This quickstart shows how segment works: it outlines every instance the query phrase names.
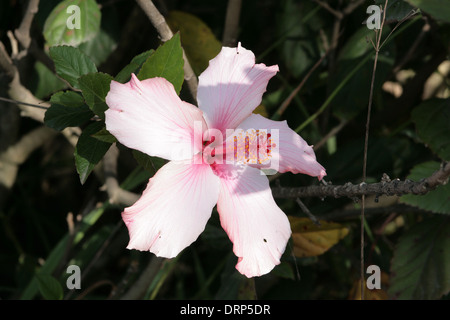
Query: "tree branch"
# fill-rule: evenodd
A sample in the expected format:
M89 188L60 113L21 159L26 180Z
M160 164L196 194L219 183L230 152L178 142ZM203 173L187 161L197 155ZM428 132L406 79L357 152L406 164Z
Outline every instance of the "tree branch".
M358 198L364 195L386 195L391 196L395 195L399 196L407 194L422 195L427 193L433 190L440 185L446 185L450 176L450 161L442 164L440 169L435 172L429 177L420 181L415 182L407 179L403 181L396 179L392 181L384 178L381 182L369 184L363 183L355 185L349 182L343 185L325 185L291 188L279 187L272 188L272 193L275 198L282 198L286 199L291 198L320 197L318 198L332 197L337 198L341 197Z
M139 199L139 195L120 188L117 178L117 162L119 151L115 144L110 147L110 148L103 158L103 166L105 177L105 189L108 194L110 203L119 203L124 205L129 206L133 204Z
M15 181L19 166L26 160L31 153L57 134L57 132L47 127L43 126L33 130L25 135L15 144L11 146L2 153L0 155L0 184L9 189L11 188Z
M237 37L239 26L239 20L242 2L242 0L229 0L228 3L225 21L225 25L224 30L222 42L223 46L231 47L236 45Z

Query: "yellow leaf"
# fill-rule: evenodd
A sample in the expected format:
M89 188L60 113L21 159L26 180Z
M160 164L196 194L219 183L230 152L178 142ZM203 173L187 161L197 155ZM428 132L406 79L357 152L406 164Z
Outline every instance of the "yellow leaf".
M291 225L294 250L293 248L294 256L301 257L308 257L321 255L337 243L347 235L349 231L348 228L337 223L320 221L321 226L318 226L312 222L310 218L299 218L290 216L289 219Z
M364 291L364 300L388 300L388 295L384 289L369 289L364 285L363 289ZM348 299L351 300L361 300L361 280L359 279L354 282L354 283L350 291ZM385 272L381 272L381 288L386 287L389 281L388 276Z
M198 75L206 69L210 60L216 56L221 50L222 46L210 29L204 22L197 17L191 14L179 11L172 11L167 15L166 20L173 32L180 32L181 44L185 51L187 57L196 75Z

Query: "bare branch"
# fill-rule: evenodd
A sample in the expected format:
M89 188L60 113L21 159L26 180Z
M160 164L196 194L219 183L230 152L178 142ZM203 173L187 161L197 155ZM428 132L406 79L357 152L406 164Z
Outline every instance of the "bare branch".
M16 29L14 33L16 37L25 50L29 50L28 49L31 43L30 30L34 15L38 12L39 0L30 0L24 16L18 29Z
M25 135L15 144L6 149L0 156L0 184L4 186L9 190L13 185L17 176L18 168L28 157L31 153L57 134L57 132L49 128L43 126L33 130Z
M239 20L242 2L242 0L229 0L228 3L225 22L224 32L222 42L223 46L232 47L236 45L237 37L239 26Z
M0 42L0 69L5 72L6 76L11 80L14 76L14 75L17 71L17 70L14 65L2 42Z
M334 9L327 3L323 1L319 0L314 0L316 3L325 9L332 14L338 19L342 19L343 18L343 14L339 11Z

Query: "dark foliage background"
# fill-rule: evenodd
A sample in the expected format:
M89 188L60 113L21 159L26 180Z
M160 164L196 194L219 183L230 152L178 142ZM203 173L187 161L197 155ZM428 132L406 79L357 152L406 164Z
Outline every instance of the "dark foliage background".
M358 299L360 270L360 200L348 198L306 198L302 200L312 214L338 224L332 228L349 232L335 243L326 243L325 253L304 257L294 256L294 239L289 243L280 265L269 274L256 279L246 279L235 270L236 258L232 253L232 245L221 228L216 210L199 239L175 259L163 261L148 253L127 250L128 234L120 215L124 204L109 204L101 163L82 185L74 164L74 148L62 134L53 134L21 164L12 186L0 185L0 299L120 299ZM236 37L244 47L253 51L259 63L280 65L280 72L270 82L259 112L273 119L284 120L308 142L315 146L318 160L327 170L326 181L336 185L362 182L364 137L375 50L371 43L375 33L362 23L368 18L367 7L375 3L384 5L385 1L349 1L243 0ZM444 162L450 160L450 124L449 75L450 3L441 0L441 6L433 6L436 1L392 1L388 2L387 19L382 40L387 39L380 51L376 73L367 161L367 183L378 182L385 173L391 178L420 180L429 176ZM377 265L381 268L382 289L365 292L368 299L447 299L450 288L450 200L450 188L446 184L425 196L379 196L366 198L365 266ZM95 38L76 46L94 61L98 71L115 76L137 55L160 46L159 35L136 1L97 0L101 13L101 24ZM228 1L167 0L154 2L175 32L180 30L181 42L197 75L218 51L224 32ZM67 85L31 53L16 61L22 82L38 99L49 101L55 92L67 89ZM133 151L119 145L118 180L124 188L139 194L161 163L156 159L147 167ZM0 101L0 155L42 123L22 116L16 105ZM8 0L0 2L0 39L10 54L13 49L6 31L18 29L27 10L27 1ZM36 47L48 54L48 40L44 36L44 26L51 12L61 0L41 1L29 33ZM316 180L304 175L283 174L272 179L273 186L294 187L319 184ZM66 289L67 265L78 264L82 271L82 289ZM307 217L294 199L275 199L283 211L294 218ZM8 97L9 80L0 69L0 97ZM306 82L284 110L278 109L306 76ZM190 100L191 96L185 84L180 94L183 100ZM0 156L0 166L8 160ZM313 72L308 73L325 54Z

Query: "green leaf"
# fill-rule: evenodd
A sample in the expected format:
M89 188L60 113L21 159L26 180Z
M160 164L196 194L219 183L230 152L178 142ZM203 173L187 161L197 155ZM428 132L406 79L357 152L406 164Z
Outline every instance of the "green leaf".
M50 275L40 274L36 274L36 278L38 282L38 286L39 290L43 297L47 300L61 300L63 297L63 289L61 285L57 279Z
M72 86L79 89L78 78L83 75L94 72L97 72L97 69L93 61L86 55L82 51L77 48L68 46L56 46L49 49L50 56L55 64L55 69L57 74L68 82Z
M116 139L105 127L91 136L101 141L109 143L113 143L117 142L117 139Z
M394 21L400 21L406 17L413 12L414 8L414 7L407 3L406 1L402 0L392 0L388 2L386 13L386 20L387 22ZM386 1L384 0L376 0L374 5L380 5L384 7Z
M416 125L417 131L419 136L427 146L442 159L449 162L450 160L450 98L442 99L435 98L425 101L415 108L412 113L412 120Z
M102 159L104 155L108 150L112 143L107 143L99 140L91 136L101 130L104 125L102 122L95 122L86 127L81 134L76 146L74 154L75 158L75 162L76 168L80 178L81 183L84 184L90 174L98 162Z
M438 20L441 20L445 22L450 22L450 0L408 0L409 3L419 8L429 14L434 18Z
M45 65L38 61L36 61L33 72L37 74L31 77L30 82L30 87L34 95L39 99L46 100L48 96L60 90L66 89L69 86L65 82L45 66Z
M90 40L79 45L78 48L88 55L92 59L94 63L98 66L105 62L109 56L117 47L117 43L113 37L107 32L101 29L96 35L96 36Z
M141 68L142 64L154 53L154 50L150 50L146 51L134 57L128 65L126 66L116 75L115 80L121 83L129 82L130 78L132 72L133 73L137 74Z
M66 265L76 265L83 269L83 267L88 265L90 261L91 262L95 255L100 249L107 239L110 237L114 230L114 227L111 225L103 225L100 229L95 231L90 237L83 242L80 249ZM66 273L63 276L66 281L70 274Z
M215 36L207 24L197 17L189 13L178 11L172 11L167 15L166 20L173 32L180 32L181 44L195 73L199 75L208 67L209 61L215 57L220 52L222 45L220 41Z
M45 114L44 121L45 125L56 130L62 130L68 127L79 126L90 120L94 115L87 105L85 104L82 95L72 91L61 92L54 93L50 99L51 105Z
M136 150L132 151L133 156L138 163L140 165L147 171L148 171L154 174L157 171L167 162L166 160L156 157L152 157L146 154Z
M113 79L109 74L101 73L91 73L84 75L79 78L79 85L81 89L86 102L92 111L96 114L103 119L105 118L104 113L108 108L108 107L105 101L106 96L110 89L110 84Z
M183 68L184 64L183 55L183 51L181 46L179 34L177 32L173 37L158 48L143 64L137 76L141 80L156 77L163 77L172 83L178 95L180 93L184 78L184 72Z
M43 34L46 41L49 46L61 45L65 44L73 46L76 46L83 42L90 40L97 34L100 29L101 13L96 1L92 0L65 0L58 4L52 11L46 20L44 25ZM76 25L78 21L80 25Z
M400 201L406 204L410 205L429 211L436 213L450 214L450 183L445 185L442 185L424 195L405 195L400 198ZM415 181L419 181L430 176L439 169L440 165L438 162L431 161L417 165L411 170L411 174L407 178Z
M321 16L317 14L316 5L309 1L300 1L289 0L280 2L280 12L277 16L276 26L277 40L279 48L279 58L284 62L286 71L298 78L308 71L320 57L320 49L318 45L320 42L320 34L319 30L325 28L325 21Z
M64 106L73 107L79 107L83 105L84 105L84 100L82 96L78 93L73 91L61 91L52 95L50 99L50 103L53 104L59 104Z
M450 291L450 217L436 216L425 220L416 224L403 235L399 240L392 259L390 286L388 290L389 296L395 299L413 299L417 300L434 299L438 299Z

